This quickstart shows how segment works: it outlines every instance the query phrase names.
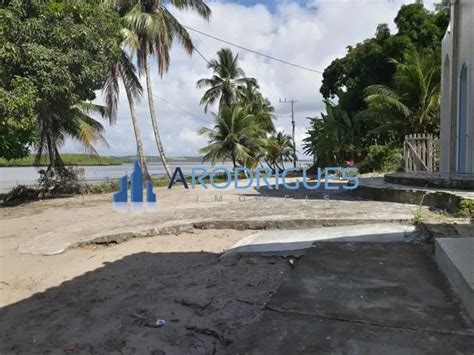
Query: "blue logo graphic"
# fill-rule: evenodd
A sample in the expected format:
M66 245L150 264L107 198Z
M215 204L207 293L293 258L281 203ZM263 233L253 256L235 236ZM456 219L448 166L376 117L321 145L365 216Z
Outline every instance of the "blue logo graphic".
M141 210L143 205L143 178L141 166L136 160L134 164L134 169L130 177L130 205L133 210ZM113 194L113 204L115 209L120 210L128 210L128 176L126 175L119 179L119 191ZM151 181L146 181L146 196L147 208L152 208L156 206L156 195L153 191L153 185Z

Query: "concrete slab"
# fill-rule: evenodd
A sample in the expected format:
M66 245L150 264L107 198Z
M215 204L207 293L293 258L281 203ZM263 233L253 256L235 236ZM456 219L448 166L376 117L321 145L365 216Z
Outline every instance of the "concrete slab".
M374 224L364 224L348 226L325 227L293 230L268 230L255 233L240 241L222 255L223 258L238 254L239 255L260 253L267 254L277 254L290 255L299 254L306 249L311 247L314 242L327 240L345 242L345 241L362 242L402 242L407 241L407 237L415 231L415 227L407 225L395 223L376 223Z
M111 194L85 196L45 201L39 201L4 212L0 217L0 238L14 235L24 240L17 251L22 254L36 254L49 255L61 253L69 248L92 243L117 243L133 238L176 233L196 228L263 229L290 229L359 224L366 223L390 223L409 222L417 209L415 205L368 201L362 201L344 190L278 190L239 190L230 188L225 190L205 189L186 190L177 186L172 189L156 188L158 203L155 210L141 213L127 212L118 212L113 209Z
M263 317L240 333L238 339L228 351L233 354L249 353L258 354L308 353L365 354L431 354L470 353L474 347L474 328L457 298L451 291L446 279L439 271L430 253L430 248L422 244L406 243L344 243L318 242L304 256L267 305Z
M269 303L269 307L280 311L302 313L358 321L363 321L388 326L441 331L457 331L470 329L470 323L463 315L456 297L449 292L449 287L444 277L439 271L431 255L430 249L421 244L379 243L337 243L321 242L315 244L315 248L309 249L293 274L280 288Z
M460 297L466 309L474 320L474 238L440 238L435 240L435 257L438 264Z
M437 354L441 355L452 354L471 354L474 347L474 337L470 335L435 333L378 326L361 323L347 322L306 315L287 313L283 314L267 310L260 321L244 329L239 335L239 339L228 349L227 354L339 354L395 355L406 354L414 355Z

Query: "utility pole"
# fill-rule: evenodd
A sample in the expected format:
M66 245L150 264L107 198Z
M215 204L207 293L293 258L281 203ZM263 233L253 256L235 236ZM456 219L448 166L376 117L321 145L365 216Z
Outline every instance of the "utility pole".
M292 99L288 100L285 98L284 100L280 99L279 102L282 103L286 103L291 104L291 117L292 131L293 151L293 163L295 169L296 167L297 158L296 151L295 132L295 128L294 109L294 104L299 101L297 101Z

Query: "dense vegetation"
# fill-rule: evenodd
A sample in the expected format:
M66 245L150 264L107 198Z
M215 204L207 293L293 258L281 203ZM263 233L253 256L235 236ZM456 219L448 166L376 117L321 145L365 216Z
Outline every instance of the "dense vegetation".
M322 84L320 91L325 100L326 112L319 117L310 118L310 127L304 146L305 152L314 156L317 165L342 165L351 160L364 169L381 170L392 169L398 165L392 162L399 152L404 135L414 133L439 133L440 78L440 58L441 40L449 23L449 7L447 1L443 1L434 12L430 12L419 3L402 6L394 20L399 32L391 34L387 24L382 24L378 26L374 37L352 46L348 46L347 53L344 57L335 59L324 71ZM379 155L384 153L392 163L387 165ZM380 165L371 160L376 151Z
M32 150L36 150L35 164L40 165L47 160L48 165L40 184L50 191L46 185L72 181L74 185L75 175L73 170L67 168L59 150L67 138L77 139L90 153L96 153L95 148L96 143L108 144L103 137L104 126L90 115L99 114L113 124L116 119L120 81L127 95L139 155L145 178L149 177L135 110L136 101L140 99L143 90L137 74L145 74L150 115L159 155L169 176L169 168L159 134L151 83L151 58L155 56L160 77L167 72L170 65L170 52L173 42L178 40L190 55L194 48L190 36L168 9L169 4L179 9L191 10L207 20L211 11L202 0L174 1L148 0L30 0L5 0L0 3L0 141L0 157L8 160L25 158ZM96 90L104 90L106 106L92 104ZM131 52L136 58L129 57Z
M158 76L164 76L171 63L170 53L173 43L178 41L189 55L195 50L190 35L169 10L168 5L192 11L207 20L212 12L202 0L171 1L151 0L3 0L0 6L0 164L30 164L33 159L29 154L35 151L35 165L47 164L44 179L55 182L72 178L74 173L67 166L95 161L91 156L74 157L59 155L60 148L69 137L81 142L88 152L94 154L96 143L106 143L103 135L104 125L93 117L101 116L113 124L116 119L120 87L126 92L139 157L145 178L149 178L135 107L146 89L150 116L159 157L170 176L170 170L160 137L152 87L152 64L156 63ZM402 6L394 20L399 32L392 34L386 24L378 25L374 36L354 46L349 46L344 57L335 59L325 70L320 91L324 99L325 113L309 119L310 125L304 144L305 152L314 156L318 166L330 166L356 163L364 171L395 169L400 161L400 146L406 134L427 132L437 135L439 130L440 74L440 43L449 22L449 0L443 0L432 13L419 3ZM215 162L230 160L236 166L254 167L265 166L273 170L285 168L285 162L294 160L292 139L286 133L275 131L273 108L269 100L260 93L257 79L247 77L239 64L238 56L224 47L209 64L210 77L199 80L196 87L205 90L201 102L205 111L213 111L214 125L200 130L208 139L208 144L200 150L205 159ZM104 90L105 106L92 104L98 90ZM139 81L142 74L147 87L143 89Z
M87 154L62 154L61 156L63 163L67 166L88 166L111 165L118 165L122 164L127 161L122 157L102 156ZM47 156L40 160L35 162L35 155L30 155L26 157L21 159L17 159L7 160L3 158L0 158L0 167L14 167L39 165L40 166L49 166L49 160Z
M75 138L93 153L96 142L104 142L102 124L89 115L93 112L105 113L103 108L90 103L95 97L95 91L103 86L108 63L117 56L120 25L118 16L104 8L98 1L75 0L71 1L48 1L36 0L28 1L13 0L2 2L0 10L0 96L2 119L0 123L1 140L0 147L0 156L8 159L25 157L33 144L37 149L37 161L47 154L50 163L48 171L61 177L68 175L58 150L67 137Z

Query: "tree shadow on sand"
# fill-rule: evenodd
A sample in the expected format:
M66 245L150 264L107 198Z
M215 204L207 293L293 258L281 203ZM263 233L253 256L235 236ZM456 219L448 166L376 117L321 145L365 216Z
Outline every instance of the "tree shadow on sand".
M30 353L61 352L94 353L208 353L221 352L231 343L234 332L245 324L254 320L288 271L289 264L282 258L244 257L230 264L219 261L218 255L204 252L180 253L150 253L144 252L127 256L84 274L22 301L3 307L0 311L0 334L1 338L0 353ZM165 319L166 325L159 328L155 326L157 319Z

